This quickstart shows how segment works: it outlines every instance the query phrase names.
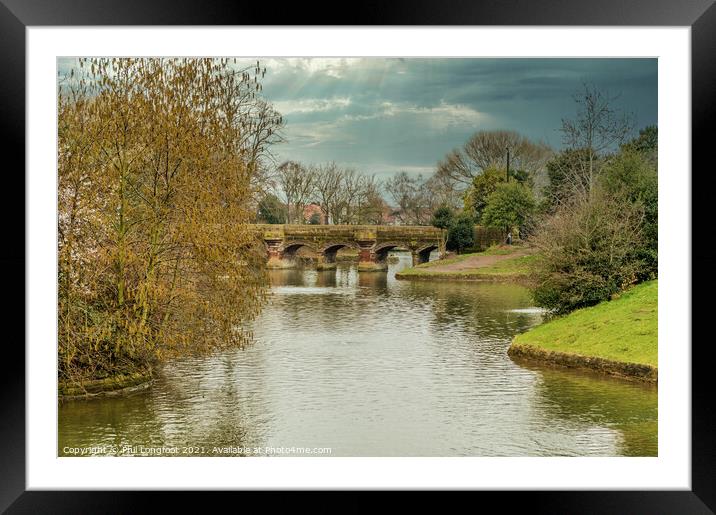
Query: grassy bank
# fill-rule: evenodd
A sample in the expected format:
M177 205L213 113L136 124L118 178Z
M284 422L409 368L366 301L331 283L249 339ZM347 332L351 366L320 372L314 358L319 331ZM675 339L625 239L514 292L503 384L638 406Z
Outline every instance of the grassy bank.
M603 302L595 306L578 310L563 317L552 320L515 337L509 351L510 355L537 359L563 365L591 368L618 375L634 376L647 380L656 380L658 340L657 320L658 310L658 282L654 280L633 287L614 300Z
M514 281L529 282L531 268L538 256L530 249L519 246L506 247L502 246L494 246L483 252L465 254L442 260L426 263L404 270L395 276L399 279L426 280L463 280L486 281Z

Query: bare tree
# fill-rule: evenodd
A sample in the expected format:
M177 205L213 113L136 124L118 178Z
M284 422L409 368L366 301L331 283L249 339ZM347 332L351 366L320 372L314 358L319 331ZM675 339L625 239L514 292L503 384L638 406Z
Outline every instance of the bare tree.
M287 213L287 219L288 223L296 223L301 224L305 222L303 215L304 208L312 199L314 191L314 184L315 169L305 167L300 163L293 161L286 161L277 168L277 180L279 188L277 192L282 199L286 203Z
M575 119L563 119L561 131L563 135L563 142L569 149L586 152L586 158L579 167L571 170L573 184L584 184L590 193L594 188L596 175L598 174L598 161L609 151L618 149L619 145L624 143L633 130L633 120L632 116L614 108L614 102L618 99L618 95L612 96L591 84L584 83L583 88L579 93L575 94L574 99L577 104L577 113Z
M348 224L355 223L354 216L354 209L356 205L361 185L361 175L357 173L355 169L343 169L338 172L340 179L336 192L332 199L328 204L331 215L335 224Z
M335 219L336 215L332 210L336 207L336 199L340 197L341 193L341 187L343 176L343 171L336 166L335 162L332 162L316 167L314 173L315 181L315 194L324 216L326 223L329 223Z
M464 189L470 186L473 178L484 170L490 168L505 168L507 149L510 149L511 168L515 170L523 170L529 175L540 174L552 153L551 147L543 143L532 141L516 132L500 130L501 131L481 131L474 134L461 148L452 150L438 163L437 175L445 181L452 181L456 189Z
M275 169L275 158L271 150L273 145L284 142L282 131L285 125L283 118L270 103L261 97L262 85L260 79L266 75L266 68L261 68L259 60L255 66L238 69L227 67L225 87L220 92L221 96L216 100L216 107L226 114L227 123L240 131L241 137L235 142L236 150L244 157L251 173L251 185L255 200L264 197L275 181L272 173ZM232 61L236 65L236 58Z
M314 196L320 205L325 217L333 223L352 224L359 224L364 223L377 224L381 223L385 204L380 192L380 186L374 175L364 175L352 169L339 168L334 161L317 167L311 167L314 171Z
M427 189L421 175L413 177L402 171L386 181L384 187L387 192L392 198L399 208L398 217L403 224L416 224L421 225L428 222L431 214L428 198L429 198Z
M406 172L402 171L391 178L386 180L384 184L384 188L398 207L397 217L403 223L407 223L408 214L410 205L415 195L415 181Z
M441 206L446 206L454 210L462 208L463 202L463 194L455 188L453 181L447 176L434 173L423 183L426 190L426 195L430 212Z
M380 225L383 221L383 212L385 208L385 202L380 193L380 186L374 175L363 175L360 180L355 211L355 215L356 223L363 224L363 223Z
M252 172L252 189L264 195L274 179L270 174L275 168L275 158L271 150L274 145L285 141L282 132L284 125L283 117L266 101L259 99L248 109L245 136L242 142L242 148Z

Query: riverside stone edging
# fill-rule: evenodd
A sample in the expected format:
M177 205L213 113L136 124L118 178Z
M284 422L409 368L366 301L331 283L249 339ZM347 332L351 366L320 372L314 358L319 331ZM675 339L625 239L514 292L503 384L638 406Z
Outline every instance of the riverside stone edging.
M658 368L650 365L624 362L592 356L585 356L557 351L553 351L526 344L517 344L513 342L506 353L512 358L521 358L564 367L588 369L605 374L638 381L658 384Z
M59 382L58 397L60 401L123 396L148 389L154 381L153 374L150 372L108 378L104 379L87 381L81 384Z

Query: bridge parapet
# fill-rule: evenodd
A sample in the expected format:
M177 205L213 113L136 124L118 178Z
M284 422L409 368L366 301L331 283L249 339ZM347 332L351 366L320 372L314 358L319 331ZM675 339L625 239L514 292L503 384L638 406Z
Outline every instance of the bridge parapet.
M428 226L336 225L280 225L258 224L255 226L261 233L267 249L270 267L279 267L284 268L290 265L286 260L291 260L298 249L305 246L317 253L320 265L335 263L336 252L345 247L353 248L359 251L359 270L383 270L387 268L386 260L388 251L395 248L403 248L412 252L414 264L428 261L431 250L438 250L443 255L446 230Z

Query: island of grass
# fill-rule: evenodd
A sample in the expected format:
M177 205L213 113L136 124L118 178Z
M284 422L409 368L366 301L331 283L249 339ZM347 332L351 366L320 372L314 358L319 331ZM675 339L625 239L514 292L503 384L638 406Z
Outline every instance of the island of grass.
M539 361L562 366L593 369L607 374L656 383L658 375L658 363L657 354L658 342L657 319L658 312L657 293L658 288L657 279L630 288L614 300L603 302L595 306L577 310L563 317L556 318L515 337L507 353L512 357Z
M406 269L396 274L396 279L419 280L506 281L529 283L531 266L538 257L534 249L526 246L519 245L503 246L493 246L482 252L465 254L450 258L429 262Z

